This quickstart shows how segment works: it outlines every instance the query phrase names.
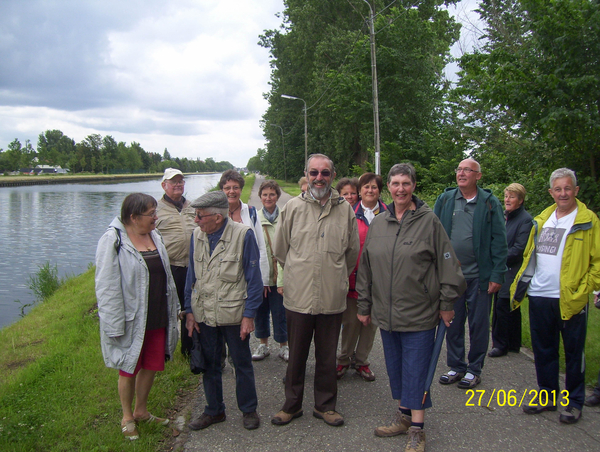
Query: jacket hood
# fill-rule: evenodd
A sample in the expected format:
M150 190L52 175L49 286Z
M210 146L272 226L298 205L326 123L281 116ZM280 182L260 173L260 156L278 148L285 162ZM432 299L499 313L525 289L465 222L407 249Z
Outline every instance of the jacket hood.
M484 200L486 200L491 196L493 196L493 192L489 189L485 189L478 186L477 189L477 196ZM444 190L444 194L445 193L452 191L456 191L460 189L457 187L449 187Z
M109 227L113 227L122 231L125 231L125 227L118 216L114 218L110 224Z
M416 210L411 210L406 213L410 214L402 221L413 221L423 216L428 212L431 212L431 209L423 200L419 199L416 195L412 195L412 202L414 202L416 206ZM387 205L387 210L388 216L385 218L389 221L399 221L396 219L395 206L393 202Z

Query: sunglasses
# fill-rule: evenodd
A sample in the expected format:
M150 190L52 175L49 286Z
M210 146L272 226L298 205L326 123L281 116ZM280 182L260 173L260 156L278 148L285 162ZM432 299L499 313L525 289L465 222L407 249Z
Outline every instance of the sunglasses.
M320 173L323 177L327 177L326 178L331 176L331 171L326 169L319 172L318 170L312 170L308 171L309 176L313 177L317 177L319 174Z

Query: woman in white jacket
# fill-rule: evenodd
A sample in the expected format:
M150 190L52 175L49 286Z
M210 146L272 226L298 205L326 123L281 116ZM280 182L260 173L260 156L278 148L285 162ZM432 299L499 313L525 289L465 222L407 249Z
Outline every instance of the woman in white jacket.
M156 371L164 370L165 357L172 357L178 340L177 325L177 308L179 304L166 250L159 233L155 231L156 211L156 201L152 196L134 192L126 197L121 207L121 218L115 218L106 232L99 241L96 253L96 293L100 323L101 346L106 366L119 370L118 390L123 412L121 426L124 436L131 441L139 438L136 423L143 421L167 425L170 420L157 417L148 412L147 402ZM135 409L131 408L135 395Z

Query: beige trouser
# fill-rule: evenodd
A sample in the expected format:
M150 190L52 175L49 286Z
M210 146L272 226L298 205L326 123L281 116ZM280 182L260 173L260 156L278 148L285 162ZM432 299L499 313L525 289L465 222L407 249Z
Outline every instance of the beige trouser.
M338 365L350 365L351 357L355 352L356 366L369 366L368 357L372 349L375 335L377 328L372 323L365 327L357 318L358 309L357 304L357 299L353 298L347 297L347 308L344 312L342 318L341 349L338 359Z

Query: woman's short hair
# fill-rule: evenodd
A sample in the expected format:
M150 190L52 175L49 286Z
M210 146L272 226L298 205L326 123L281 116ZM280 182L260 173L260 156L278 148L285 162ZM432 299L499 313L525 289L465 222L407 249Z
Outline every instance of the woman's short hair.
M230 181L238 182L240 189L244 189L245 181L243 177L242 177L240 173L232 169L224 171L221 177L218 185L220 190L222 190L225 184Z
M261 197L263 189L269 189L267 188L273 189L276 193L278 198L280 198L281 194L281 190L277 182L273 180L265 180L260 185L258 193L259 197Z
M506 187L504 191L516 194L519 200L524 202L526 195L526 190L524 186L518 183L511 183L510 185Z
M557 179L565 177L570 177L574 186L577 186L577 179L574 171L568 168L560 168L558 169L557 169L551 174L550 179L550 188L552 188L554 181Z
M298 180L298 184L301 189L304 184L308 184L308 182L307 178L303 176Z
M409 176L413 184L416 184L416 171L413 165L409 163L398 163L393 166L389 171L387 179L387 183L389 184L393 176L400 175L404 175Z
M157 202L155 198L149 195L142 193L132 193L125 197L121 209L121 222L125 225L129 225L131 222L131 217L132 215L136 216L141 215L149 209L157 206Z
M357 195L359 191L358 186L358 180L355 178L348 178L346 177L339 180L335 187L336 191L341 192L341 191L345 186L350 185L355 189L357 190Z
M358 192L360 193L361 190L363 186L372 181L375 180L376 183L380 192L382 191L383 187L383 180L381 176L371 172L367 172L360 176L359 180L358 181Z

